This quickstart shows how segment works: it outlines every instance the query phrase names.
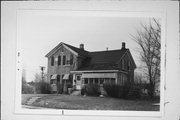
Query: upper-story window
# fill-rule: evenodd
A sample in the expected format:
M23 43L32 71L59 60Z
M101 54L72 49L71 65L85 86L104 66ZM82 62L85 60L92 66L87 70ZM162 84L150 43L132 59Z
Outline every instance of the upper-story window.
M122 69L125 69L124 60L123 58L121 61L121 65Z
M73 63L73 59L74 59L73 55L70 55L70 65L74 64Z
M128 70L130 70L130 62L126 63L128 64L127 67Z
M51 59L51 66L54 66L54 56L52 56Z
M61 65L61 56L58 56L58 65Z
M64 48L63 49L62 47L61 52L64 52Z
M66 63L66 56L64 54L63 59L63 65L67 64Z

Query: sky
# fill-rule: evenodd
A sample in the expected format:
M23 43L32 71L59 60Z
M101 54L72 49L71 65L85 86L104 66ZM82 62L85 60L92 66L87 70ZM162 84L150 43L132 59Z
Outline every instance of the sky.
M73 16L41 15L27 14L19 17L20 22L18 24L18 29L19 41L22 45L22 58L23 68L25 71L27 81L31 81L34 80L34 75L41 72L40 70L40 66L46 67L45 70L47 70L47 58L44 56L57 45L61 42L63 42L71 45L77 47L83 42L85 50L90 51L103 51L108 47L109 50L120 49L122 45L122 41L126 43L126 48L129 48L137 66L137 68L140 64L139 53L137 52L138 46L134 40L133 42L131 35L136 35L136 31L140 28L140 23L148 23L151 18L135 18L115 17L79 16Z

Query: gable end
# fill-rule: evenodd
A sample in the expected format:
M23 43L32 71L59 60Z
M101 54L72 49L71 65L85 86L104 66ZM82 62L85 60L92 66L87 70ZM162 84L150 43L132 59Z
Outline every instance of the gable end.
M54 48L47 54L46 53L45 57L50 57L51 56L59 50L62 46L71 52L75 55L78 56L78 53L74 51L63 43L62 42L59 44Z

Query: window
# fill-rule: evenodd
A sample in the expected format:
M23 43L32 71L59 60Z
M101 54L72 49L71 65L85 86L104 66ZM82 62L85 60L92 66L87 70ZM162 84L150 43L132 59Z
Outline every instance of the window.
M129 67L126 69L130 70L130 63L129 61L127 66Z
M105 78L105 83L109 84L109 78Z
M54 66L54 56L52 56L51 59L51 66Z
M73 60L74 58L72 54L70 57L70 65L74 64L73 63Z
M63 56L63 65L67 64L66 63L66 56Z
M100 78L100 84L103 84L104 83L104 79L102 78Z
M115 78L111 78L111 84L115 84Z
M85 79L84 83L87 84L88 84L88 78L85 78Z
M89 80L90 84L93 84L93 78L90 78L90 82Z
M51 84L54 82L51 80L52 76L52 75L50 75L50 84Z
M81 80L81 76L79 74L77 77L76 75L76 80L79 80L77 81Z
M60 82L60 75L57 75L57 82Z
M70 60L67 60L66 63L67 64L69 65L70 64Z
M58 65L61 65L61 56L58 56Z
M121 62L121 66L123 70L124 68L124 60L122 58Z
M62 47L61 52L64 52L64 48L63 49Z
M50 84L56 84L56 81L53 79L51 79L50 82Z
M95 78L95 84L98 84L98 78Z

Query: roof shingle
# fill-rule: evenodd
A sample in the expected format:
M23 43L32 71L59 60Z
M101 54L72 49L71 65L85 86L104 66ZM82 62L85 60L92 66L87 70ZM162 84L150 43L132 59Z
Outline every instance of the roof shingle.
M65 43L61 43L63 44L70 48L71 49L76 52L81 56L84 56L85 58L82 65L80 66L78 70L117 70L119 69L117 65L116 64L117 61L121 59L121 57L130 49L121 49L115 50L101 51L91 52L84 50L81 49L70 45Z

